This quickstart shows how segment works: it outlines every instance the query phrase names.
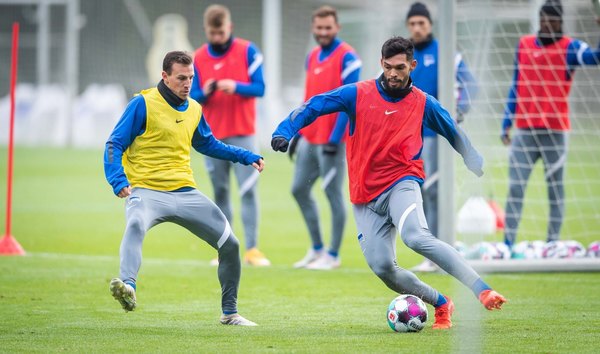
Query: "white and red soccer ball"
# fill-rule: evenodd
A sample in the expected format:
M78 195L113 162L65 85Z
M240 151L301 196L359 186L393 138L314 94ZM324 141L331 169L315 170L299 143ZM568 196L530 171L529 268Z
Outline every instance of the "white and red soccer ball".
M397 332L420 332L424 327L428 317L428 313L425 303L419 298L413 295L405 294L406 295L401 295L392 300L387 311L387 322L391 329Z
M588 246L586 256L592 258L600 258L600 241L596 241L594 242L593 242Z
M467 251L465 258L469 259L478 260L498 260L507 259L511 258L511 252L508 246L501 242L478 242L470 247Z
M544 247L542 253L543 258L563 259L566 258L580 258L585 257L586 251L585 247L580 243L576 241L549 241Z
M542 241L536 240L538 241L522 241L516 244L512 248L512 259L538 259L542 258L543 250L546 244Z

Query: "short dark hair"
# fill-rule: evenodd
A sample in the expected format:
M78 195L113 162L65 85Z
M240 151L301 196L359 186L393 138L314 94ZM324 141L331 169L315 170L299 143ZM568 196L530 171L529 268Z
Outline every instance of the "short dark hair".
M396 36L389 39L383 44L381 52L382 54L382 58L385 59L392 57L398 54L406 54L407 60L412 60L414 55L414 47L413 42L405 38L398 36Z
M187 53L183 51L171 51L166 54L163 60L163 71L170 75L172 70L173 63L177 63L185 65L192 65L193 61L192 57Z
M316 17L323 18L327 17L332 16L334 17L335 23L338 23L337 10L333 7L328 5L324 5L315 10L312 15L312 18L313 22Z

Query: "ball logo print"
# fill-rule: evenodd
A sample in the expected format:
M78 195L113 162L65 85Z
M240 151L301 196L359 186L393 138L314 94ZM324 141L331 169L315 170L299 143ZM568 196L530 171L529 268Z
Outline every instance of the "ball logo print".
M388 324L393 331L400 332L418 332L423 329L428 317L427 309L425 303L417 297L409 294L397 296L388 307L387 316Z

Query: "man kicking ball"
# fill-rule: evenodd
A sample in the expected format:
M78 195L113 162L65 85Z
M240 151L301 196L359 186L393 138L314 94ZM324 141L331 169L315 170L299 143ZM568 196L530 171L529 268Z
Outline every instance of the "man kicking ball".
M453 247L434 237L428 228L424 214L420 187L425 177L421 156L423 123L446 138L457 152L462 155L466 166L478 176L482 175L483 159L472 146L468 138L437 100L412 85L410 74L417 64L413 57L413 44L405 38L394 37L383 43L381 65L383 73L378 79L349 84L313 97L287 117L273 132L271 146L276 151L286 151L290 140L300 129L310 124L322 115L342 111L348 114L350 125L346 151L349 176L350 195L358 231L358 239L365 257L371 269L390 289L402 294L413 294L435 307L434 329L446 329L452 326L451 317L455 307L451 299L420 280L411 272L398 266L396 260L395 234L397 230L405 244L416 252L430 259L473 291L483 305L489 310L498 309L508 300L490 288Z

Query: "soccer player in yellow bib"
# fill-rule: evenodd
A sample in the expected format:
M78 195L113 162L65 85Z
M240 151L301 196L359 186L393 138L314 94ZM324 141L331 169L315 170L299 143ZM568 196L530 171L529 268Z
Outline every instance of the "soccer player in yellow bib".
M156 87L143 91L131 100L106 143L104 158L105 177L118 197L125 198L126 227L120 249L120 276L111 280L110 289L113 296L127 312L136 309L136 283L142 257L142 245L145 234L152 227L163 222L173 222L186 228L218 251L219 261L218 275L222 291L222 315L220 320L222 324L253 326L257 324L237 314L237 295L241 271L239 243L222 211L208 198L197 190L190 164L191 147L201 153L212 157L253 166L259 173L264 169L263 158L245 149L225 144L215 138L202 114L202 106L188 97L194 74L192 57L183 51L168 52L163 61L162 79Z

